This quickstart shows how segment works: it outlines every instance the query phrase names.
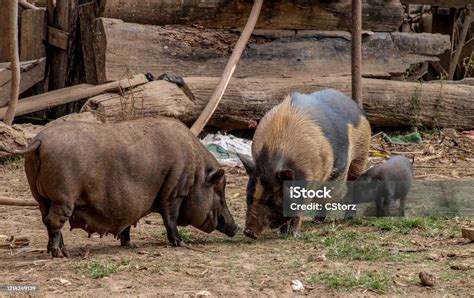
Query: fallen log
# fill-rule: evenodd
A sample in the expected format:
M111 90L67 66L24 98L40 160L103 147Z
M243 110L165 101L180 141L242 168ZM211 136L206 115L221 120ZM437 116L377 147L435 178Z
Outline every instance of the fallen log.
M125 89L149 82L143 74L134 76L133 78L124 78L120 80L100 85L95 85L83 84L56 90L38 95L33 96L20 100L17 106L15 116L19 116L34 112L43 110L94 96L106 92L116 91L121 89ZM6 108L0 108L0 121L5 116Z
M93 44L97 75L99 83L117 79L128 71L135 73L165 73L183 76L220 76L240 33L235 31L216 29L200 29L189 27L139 25L115 19L99 18L95 24L96 33ZM312 75L322 76L351 74L351 37L349 32L270 30L255 30L251 38L235 72L234 77L296 77ZM411 65L427 61L438 61L438 55L450 48L449 35L422 33L388 33L380 32L363 35L363 57L362 74L367 77L387 77L404 74Z
M231 0L191 0L185 1L151 0L145 1L101 0L100 5L100 16L125 20L129 22L160 25L169 24L198 24L211 28L232 28L244 26L253 1ZM289 29L344 30L351 30L351 2L346 0L333 1L311 0L277 0L275 1L265 1L260 19L257 24L257 28ZM403 8L399 1L385 0L363 2L363 29L377 31L397 31L402 22Z
M32 200L16 199L14 198L0 197L0 205L19 206L38 206L38 204L36 201Z
M405 127L409 126L440 127L449 127L461 129L474 129L474 87L466 85L430 84L370 79L362 79L364 108L372 125L379 127ZM117 122L138 117L162 115L174 117L190 125L196 120L217 84L218 78L202 77L190 77L184 79L195 96L195 101L190 100L176 85L163 81L155 81L136 88L124 96L109 93L90 98L81 111L92 111L101 122ZM349 76L345 77L307 77L295 79L291 78L260 78L232 79L222 100L209 124L224 131L249 128L271 108L277 104L290 92L296 91L304 93L309 93L328 88L334 88L350 96L351 92L351 81Z

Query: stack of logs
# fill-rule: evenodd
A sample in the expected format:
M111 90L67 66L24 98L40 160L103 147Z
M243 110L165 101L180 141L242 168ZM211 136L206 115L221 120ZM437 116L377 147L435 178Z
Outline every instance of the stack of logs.
M108 93L89 98L81 111L91 111L102 122L114 122L137 117L161 115L174 116L190 125L198 117L214 88L251 9L253 0L198 0L184 1L150 0L146 1L94 0L80 5L78 0L56 1L55 27L64 30L57 21L71 25L66 55L55 46L50 73L50 86L57 88L77 83L100 84L118 80L121 87L134 74L152 73L183 77L193 95L174 84L166 81L158 81L140 85L125 92ZM351 1L293 0L265 1L255 30L220 105L210 123L225 131L252 127L268 109L277 104L289 91L310 92L333 87L350 96L351 44ZM451 48L449 35L399 32L403 22L404 9L399 0L368 0L363 2L363 63L362 67L364 107L373 126L410 126L474 128L474 86L467 84L453 85L446 81L421 83L411 70L414 65L439 61L438 57ZM72 100L56 94L55 105ZM33 111L31 106L22 111ZM85 99L79 93L76 98Z
M136 1L105 0L101 2L96 18L91 26L94 30L89 53L85 57L85 61L95 61L94 68L89 70L90 76L99 83L123 79L127 74L148 72L182 76L194 95L192 97L174 84L164 81L152 82L137 88L126 94L104 94L90 99L81 110L93 112L102 122L115 122L136 117L162 115L175 117L190 125L194 122L212 93L249 12L252 2L243 0L191 1L170 4L170 1L154 0L136 5ZM209 124L225 131L252 127L266 111L278 103L287 93L292 91L311 92L326 88L335 88L350 96L350 25L351 1L282 0L265 2L257 27L222 101ZM443 83L426 84L419 82L409 82L411 65L438 60L438 56L450 48L449 35L398 32L403 21L403 7L399 1L376 0L363 3L363 77L364 107L373 126L410 126L474 128L473 86L454 86ZM401 77L405 82L381 80Z

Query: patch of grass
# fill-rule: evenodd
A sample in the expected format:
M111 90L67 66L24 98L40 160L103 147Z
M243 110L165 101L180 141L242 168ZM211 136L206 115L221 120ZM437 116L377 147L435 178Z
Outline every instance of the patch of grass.
M306 280L306 282L311 285L322 283L329 289L349 291L359 287L377 291L387 291L392 283L391 277L386 273L380 273L374 272L364 273L357 277L356 274L345 272L338 272L332 273L320 272L309 276Z
M454 233L453 229L456 227L450 220L442 218L428 217L407 218L399 217L384 217L380 218L361 218L353 220L348 225L357 226L369 226L374 227L383 232L390 231L402 234L407 234L413 231L423 231L425 236L431 237L434 236L442 236L444 231L448 231L450 233Z
M391 248L373 243L367 243L366 238L369 236L365 233L357 233L350 231L342 231L339 233L327 237L322 240L323 245L328 248L328 256L338 259L367 261L390 260L397 260L406 256L403 254L392 255Z
M118 270L117 266L115 264L109 263L103 263L95 261L93 261L83 265L79 265L79 266L75 268L81 273L89 276L90 278L97 279L105 277L117 272Z

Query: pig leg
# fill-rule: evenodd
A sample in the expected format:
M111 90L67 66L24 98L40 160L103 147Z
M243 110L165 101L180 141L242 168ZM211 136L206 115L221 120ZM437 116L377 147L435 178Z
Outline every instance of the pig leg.
M44 219L44 223L48 231L49 241L48 240L47 253L51 252L53 257L68 257L69 254L65 246L61 230L65 223L73 213L73 207L66 204L61 205L54 202L52 202L50 207L48 213Z
M280 228L280 234L285 235L291 236L298 237L301 235L301 226L302 218L300 217L293 217L293 218L282 226Z
M125 228L119 235L121 246L126 247L130 247L130 232L131 226L129 226Z
M289 231L289 227L290 225L288 221L287 223L283 224L279 229L280 234L284 235L288 235Z
M384 217L388 217L389 215L389 211L390 207L391 197L386 197L383 201L383 215Z
M405 197L402 197L400 200L400 215L403 217L405 217Z
M181 238L178 232L177 227L177 221L179 213L179 209L177 208L173 208L176 210L170 211L166 211L162 214L163 220L167 233L167 237L172 246L173 246L177 247L185 245Z
M379 217L383 217L383 206L384 198L382 197L377 197L376 202L376 216Z
M343 202L345 204L354 204L353 184L354 183L348 183L347 186L347 192L344 197ZM351 219L355 216L356 212L356 210L346 210L344 215L344 219Z

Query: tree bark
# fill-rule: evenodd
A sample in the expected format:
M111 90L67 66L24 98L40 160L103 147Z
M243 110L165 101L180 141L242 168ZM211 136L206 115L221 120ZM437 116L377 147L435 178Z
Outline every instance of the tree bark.
M362 86L364 101L364 109L373 127L398 127L423 126L428 128L437 127L453 127L459 129L474 129L474 123L474 87L465 85L452 85L439 83L427 84L371 79L362 79ZM190 126L200 114L217 83L218 78L200 77L190 77L185 80L197 100L191 101L176 85L163 81L154 81L134 89L130 93L124 96L108 93L89 99L81 111L92 111L101 122L117 122L129 119L159 115L175 117ZM249 128L271 108L279 103L290 92L296 91L304 93L309 93L328 88L339 90L350 97L351 91L351 77L310 77L294 79L286 78L252 78L231 80L225 95L209 123L210 126L215 126L224 131Z
M165 73L183 76L220 76L240 33L227 30L207 29L170 26L165 27L127 23L120 20L99 18L96 22L96 33L94 43L94 51L99 82L117 80L127 72L142 73L151 72L160 74ZM349 75L351 71L351 37L349 32L270 30L255 30L233 76L240 77L295 77L311 75L323 76L328 75ZM392 74L398 75L404 74L410 65L427 61L438 61L437 55L450 48L449 36L436 34L388 33L381 32L362 36L363 56L362 74L367 77L388 77Z
M191 0L185 1L151 0L144 1L132 0L128 1L116 0L101 0L100 16L121 19L129 22L160 25L173 24L198 24L210 28L229 28L244 27L246 19L251 9L253 1L243 0ZM261 16L256 28L271 29L351 30L351 0L330 1L314 0L273 0L264 2ZM402 22L403 8L399 1L387 0L380 0L376 1L368 1L363 4L363 28L374 31L397 31Z

